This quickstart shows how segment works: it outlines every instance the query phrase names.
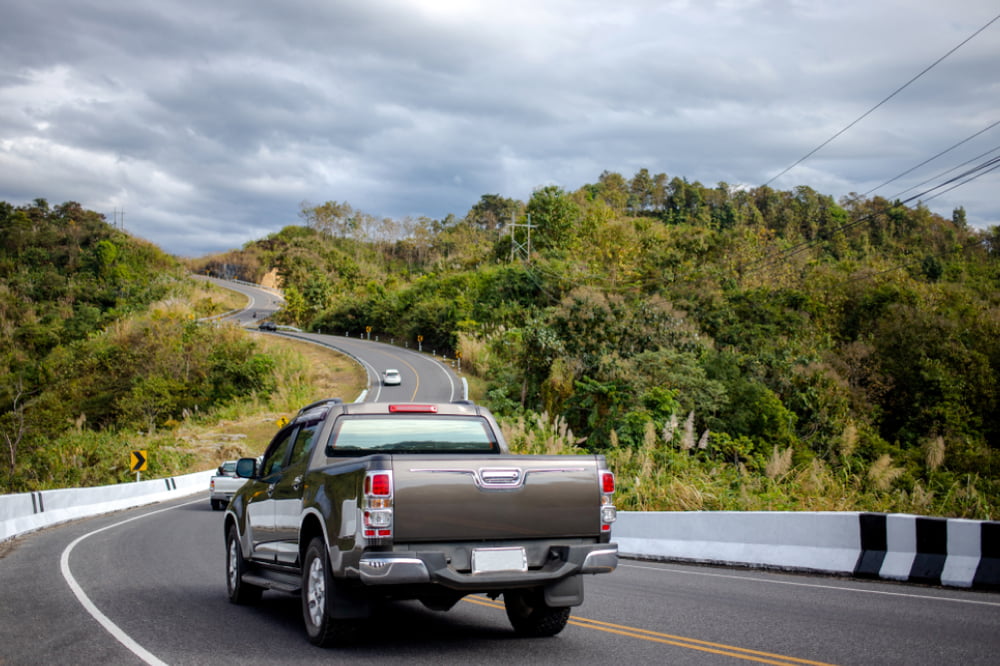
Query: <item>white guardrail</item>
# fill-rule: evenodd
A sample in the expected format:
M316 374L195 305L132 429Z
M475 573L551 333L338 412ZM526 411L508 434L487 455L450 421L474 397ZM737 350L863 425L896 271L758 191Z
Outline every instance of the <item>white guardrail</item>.
M843 512L622 512L613 526L612 539L618 543L621 556L645 559L733 565L783 570L813 572L969 588L1000 590L1000 522L922 517L913 515Z
M207 471L167 478L80 489L59 489L7 495L0 495L0 542L15 536L67 521L112 512L190 495L208 490L210 477L215 473L215 469Z
M874 578L968 588L1000 590L1000 522L852 512L621 512L611 534L622 556L640 559L718 564ZM180 476L91 488L50 490L0 496L0 541L63 522L158 502L206 491L214 470Z

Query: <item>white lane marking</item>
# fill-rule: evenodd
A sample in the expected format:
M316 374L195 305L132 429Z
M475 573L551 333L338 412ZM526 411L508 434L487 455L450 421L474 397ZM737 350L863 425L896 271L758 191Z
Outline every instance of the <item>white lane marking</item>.
M449 383L450 389L450 402L456 399L455 395L456 393L456 387L454 379L454 375L448 371L445 367L443 362L435 363L436 367L442 371L445 375Z
M85 539L101 532L115 528L133 521L192 504L203 502L203 499L199 499L136 516L93 531L77 538L63 551L60 561L62 575L78 600L87 612L96 620L119 642L147 664L151 666L167 666L167 664L145 649L103 614L89 598L72 574L69 565L69 557L76 546Z
M1000 607L1000 602L994 602L960 598L887 591L819 584L758 578L758 577L683 570L661 567L625 564L620 563L618 568L632 568L681 574L702 576L783 585L880 595L939 601L996 607Z

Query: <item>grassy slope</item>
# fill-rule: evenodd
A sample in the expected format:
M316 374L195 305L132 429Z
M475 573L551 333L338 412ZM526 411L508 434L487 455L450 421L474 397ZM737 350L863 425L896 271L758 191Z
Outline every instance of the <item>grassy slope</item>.
M300 341L274 336L261 336L260 344L267 353L292 357L300 356L301 364L295 371L298 386L293 389L282 387L272 399L274 404L269 405L259 401L241 405L221 414L214 424L183 424L175 433L177 438L184 441L188 450L194 457L189 472L200 471L219 465L222 461L245 456L256 456L263 452L278 428L278 419L291 417L301 406L325 397L341 397L346 401L353 400L365 387L365 376L363 370L347 357L332 350Z

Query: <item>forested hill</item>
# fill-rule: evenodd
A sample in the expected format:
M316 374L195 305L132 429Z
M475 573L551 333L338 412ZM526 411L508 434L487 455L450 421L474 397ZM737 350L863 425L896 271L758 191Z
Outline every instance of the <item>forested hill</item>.
M699 466L706 480L725 477L734 489L700 492L693 508L732 508L722 496L745 496L748 477L776 483L793 508L796 492L818 497L850 491L874 500L868 508L986 517L994 515L1000 495L1000 230L971 230L959 208L950 219L882 198L849 197L839 202L803 186L792 191L707 186L642 170L629 179L611 172L574 192L543 186L527 202L485 195L463 218L387 220L364 214L346 203L302 204L303 222L236 251L194 262L196 270L233 270L252 280L277 267L285 287L287 321L306 328L357 335L368 326L383 339L407 340L461 358L485 383L488 404L507 416L540 414L588 450L624 453L652 465ZM641 504L655 489L642 490L645 469L637 468L632 498ZM855 508L812 501L809 507Z
M134 238L108 225L101 215L71 202L52 207L43 199L38 199L30 206L16 207L0 201L0 327L4 332L0 350L6 366L29 365L57 345L83 338L126 313L142 309L165 293L165 285L180 273L177 262L149 243Z
M97 485L130 479L127 454L130 441L142 440L142 448L158 451L149 470L152 475L185 472L185 452L171 439L161 446L152 433L192 413L203 413L238 396L269 390L272 365L240 331L198 325L196 317L209 314L187 306L194 288L181 265L158 248L108 225L101 215L71 202L52 207L43 199L18 207L0 201L0 493L59 487Z

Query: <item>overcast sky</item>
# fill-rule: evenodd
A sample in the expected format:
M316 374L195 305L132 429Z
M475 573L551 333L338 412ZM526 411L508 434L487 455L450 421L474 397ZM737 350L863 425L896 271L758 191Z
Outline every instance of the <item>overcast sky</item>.
M382 218L463 216L485 193L525 200L540 186L555 184L570 192L612 170L630 178L641 168L711 185L761 186L851 123L1000 14L997 0L666 1L548 0L258 0L8 0L0 10L0 199L20 206L40 197L54 204L72 200L112 218L123 209L125 228L176 255L197 256L234 248L299 222L300 202L348 201L354 208ZM838 198L851 192L864 193L1000 120L1000 25L997 21L815 155L771 183L782 190L804 185ZM901 197L911 196L960 173L939 174L979 155L965 170L1000 154L1000 124L876 193L891 198L926 179L931 181ZM975 227L1000 225L999 170L925 203L946 217L961 204Z

